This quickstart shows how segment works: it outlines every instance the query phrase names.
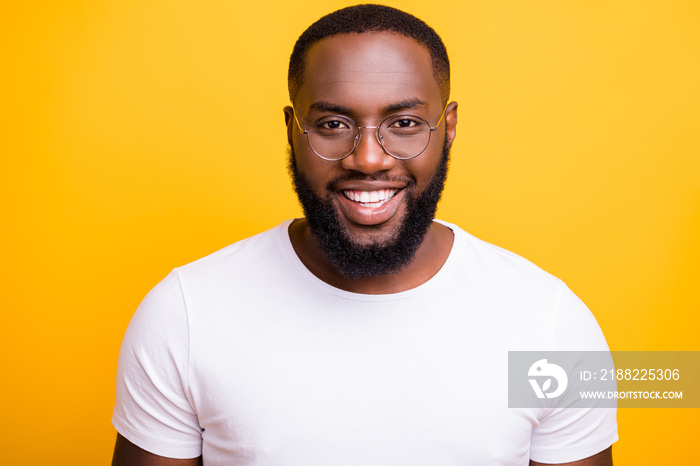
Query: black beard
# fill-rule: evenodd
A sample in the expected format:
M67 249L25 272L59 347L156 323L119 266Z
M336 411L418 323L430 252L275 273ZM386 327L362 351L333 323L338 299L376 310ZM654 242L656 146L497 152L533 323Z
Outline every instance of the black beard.
M405 194L407 209L398 231L395 236L379 244L359 245L351 240L346 229L341 226L338 215L331 202L316 195L307 181L299 172L296 166L294 150L290 146L288 169L311 232L317 240L322 251L326 257L335 267L341 276L348 279L358 279L397 273L411 263L417 250L425 238L433 221L447 176L450 146L446 142L443 148L442 158L435 174L423 192L416 196L407 189ZM344 179L380 180L387 178L381 175L367 176L359 173L341 178ZM340 180L335 180L328 183L327 190L333 192L332 186ZM412 186L416 186L413 179Z

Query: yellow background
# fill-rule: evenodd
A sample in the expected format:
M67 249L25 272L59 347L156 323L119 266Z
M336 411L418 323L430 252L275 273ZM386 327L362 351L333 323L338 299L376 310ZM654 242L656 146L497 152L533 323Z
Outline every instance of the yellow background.
M119 343L131 315L146 292L172 269L300 213L285 170L285 137L282 108L286 103L286 67L292 44L305 27L322 15L350 3L332 0L295 2L66 0L4 3L0 10L0 168L1 224L0 305L2 309L0 408L0 463L11 465L88 465L109 463L115 433L110 423ZM443 35L453 64L452 98L460 103L459 124L448 186L438 214L486 240L511 249L565 280L595 313L613 350L699 350L700 174L700 8L697 1L596 1L390 1L422 18ZM626 409L619 412L620 441L614 447L616 464L700 464L697 442L698 410Z

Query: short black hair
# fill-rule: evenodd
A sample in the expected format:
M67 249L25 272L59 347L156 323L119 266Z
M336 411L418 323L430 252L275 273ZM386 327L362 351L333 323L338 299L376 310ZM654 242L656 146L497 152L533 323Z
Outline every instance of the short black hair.
M311 46L323 39L338 34L380 32L387 31L397 33L413 39L428 49L431 57L434 76L440 88L443 104L447 103L450 90L450 69L449 60L446 49L441 39L435 31L423 21L405 12L388 6L373 4L362 4L341 9L324 16L307 28L298 39L291 54L288 73L288 87L290 99L293 102L303 82L303 78L306 54Z

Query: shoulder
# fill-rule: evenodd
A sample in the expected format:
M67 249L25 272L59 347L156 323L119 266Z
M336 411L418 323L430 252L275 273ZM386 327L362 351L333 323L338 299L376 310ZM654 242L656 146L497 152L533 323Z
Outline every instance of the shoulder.
M560 291L564 285L561 280L541 268L529 260L515 253L485 241L467 232L458 226L445 222L440 222L454 231L459 265L469 276L481 282L496 286L514 289L547 290L554 292Z
M289 241L287 230L292 220L288 220L273 228L236 242L202 258L182 266L177 267L176 271L179 277L180 283L187 299L187 290L193 287L204 286L205 290L210 286L226 283L237 283L260 280L268 281L270 276L274 276L281 268L286 272L293 263L289 256L293 250Z
M458 250L453 266L459 281L450 283L455 288L469 291L470 296L476 296L478 305L473 307L486 309L489 313L499 316L499 329L511 328L519 334L528 334L534 338L517 337L513 340L530 342L522 347L532 346L534 341L539 349L604 351L608 348L599 325L590 310L563 281L542 269L530 261L510 251L477 238L457 226L442 222L454 231Z
M233 288L240 292L245 287L245 283L267 281L262 279L265 270L270 271L273 263L284 263L285 248L284 237L289 220L276 227L232 244L202 258L174 269L150 290L144 298L133 316L129 327L131 333L140 328L145 330L156 328L167 334L178 328L181 333L189 324L193 302L199 302L204 298L205 302L209 302L208 297L215 301L218 295Z
M184 275L195 273L200 273L210 269L215 269L233 262L243 264L247 262L256 262L280 254L288 242L287 230L292 220L286 220L275 227L231 244L202 258L177 268Z

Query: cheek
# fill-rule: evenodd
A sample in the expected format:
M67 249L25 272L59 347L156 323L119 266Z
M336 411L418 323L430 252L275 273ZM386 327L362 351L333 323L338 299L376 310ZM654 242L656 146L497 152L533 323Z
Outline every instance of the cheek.
M327 184L335 177L333 166L338 164L338 162L329 162L321 159L312 152L305 140L297 140L291 152L291 156L293 156L296 163L297 171L305 180L317 195L327 198Z
M422 192L434 178L440 166L442 159L442 150L438 151L433 151L429 154L424 153L415 159L407 162L411 162L407 168L415 180L416 182L416 189L418 192Z

